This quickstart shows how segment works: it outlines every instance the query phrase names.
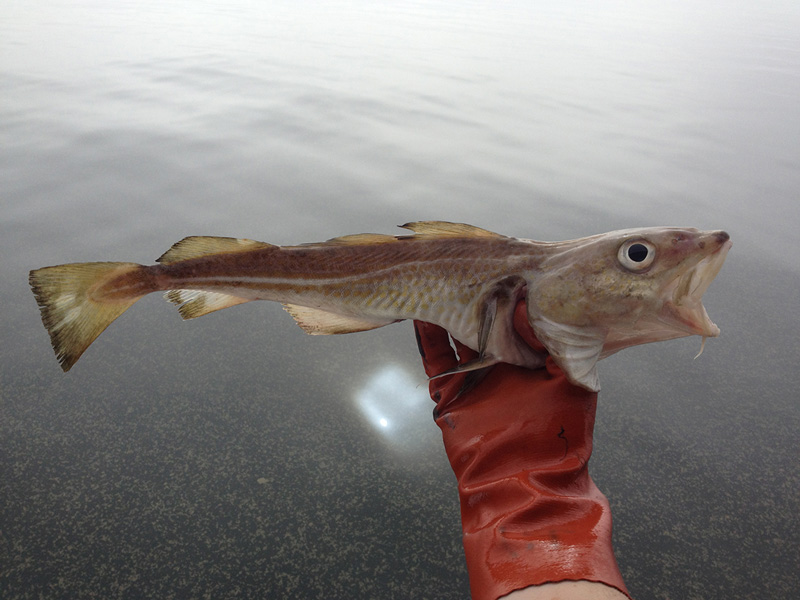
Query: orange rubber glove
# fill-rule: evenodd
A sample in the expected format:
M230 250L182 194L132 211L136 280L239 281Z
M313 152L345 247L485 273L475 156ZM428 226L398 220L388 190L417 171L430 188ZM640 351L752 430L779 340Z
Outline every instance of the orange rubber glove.
M471 389L460 394L467 373L430 380L430 395L437 404L434 415L443 435L446 452L458 481L464 545L473 600L494 600L520 588L552 582L585 580L604 583L628 595L611 547L611 515L608 502L589 476L587 466L591 453L597 394L571 384L548 356L546 368L531 370L506 364L497 364ZM426 373L432 377L452 368L458 363L445 329L427 323L414 322ZM521 300L515 309L514 326L528 344L544 351L528 323L525 303ZM475 358L476 353L455 341L461 363Z

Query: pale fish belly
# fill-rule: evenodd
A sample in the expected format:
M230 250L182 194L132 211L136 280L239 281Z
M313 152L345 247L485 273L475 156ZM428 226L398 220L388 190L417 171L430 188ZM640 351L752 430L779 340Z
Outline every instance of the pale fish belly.
M483 296L491 286L491 282L481 282L480 274L459 272L452 269L448 274L442 273L437 277L419 275L394 278L378 283L367 292L362 307L353 307L363 309L370 316L381 318L418 320L436 324L448 330L456 339L473 348L477 348L480 308ZM361 295L360 290L355 290L355 296Z

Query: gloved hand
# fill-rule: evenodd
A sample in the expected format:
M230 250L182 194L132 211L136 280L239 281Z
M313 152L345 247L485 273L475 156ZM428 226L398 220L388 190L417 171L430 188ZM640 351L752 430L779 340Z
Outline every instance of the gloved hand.
M584 580L603 583L627 594L611 545L611 516L609 503L588 475L587 464L591 454L597 394L570 384L557 365L548 357L545 369L531 370L506 364L497 364L472 388L460 394L468 372L430 380L430 393L437 406L433 414L442 432L448 458L458 480L464 545L473 600L493 600L519 589L552 582ZM433 377L458 365L446 330L427 323L414 322L426 373ZM516 330L531 346L545 351L529 326L524 301L517 303L514 320ZM455 341L461 363L475 358L476 353Z

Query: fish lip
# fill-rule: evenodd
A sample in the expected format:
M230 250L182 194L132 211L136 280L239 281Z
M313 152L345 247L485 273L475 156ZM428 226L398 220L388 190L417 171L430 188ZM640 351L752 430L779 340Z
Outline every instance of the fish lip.
M704 256L682 269L662 291L663 303L660 313L660 320L664 321L689 335L697 334L706 337L717 337L720 333L719 327L711 321L702 302L703 295L720 270L732 245L729 234L723 230L700 234L696 243L697 250L704 251L710 248Z

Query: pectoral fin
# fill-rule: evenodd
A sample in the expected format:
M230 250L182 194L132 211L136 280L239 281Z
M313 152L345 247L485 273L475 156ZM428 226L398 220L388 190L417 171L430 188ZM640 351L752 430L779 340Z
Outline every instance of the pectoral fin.
M525 285L524 278L510 276L500 280L486 292L479 306L477 346L478 357L432 378L489 368L501 360L487 352L493 332L495 333L494 343L498 341L496 336L504 337L508 332L497 328L511 328L514 307Z
M478 370L493 366L498 363L498 360L492 356L486 355L464 363L437 375L431 377L428 379L436 379L445 376Z
M488 293L486 301L480 307L478 338L478 357L432 377L429 379L435 379L444 376L473 371L476 371L490 367L499 362L494 356L486 354L486 350L491 332L496 321L498 304L498 297L492 293Z
M595 393L600 390L599 376L597 370L597 362L600 358L605 338L604 332L590 328L559 324L540 317L533 321L532 325L537 337L547 348L551 356L563 371L571 382Z
M483 359L489 340L489 338L497 317L498 299L496 295L490 294L481 307L478 335L478 347L479 359Z

